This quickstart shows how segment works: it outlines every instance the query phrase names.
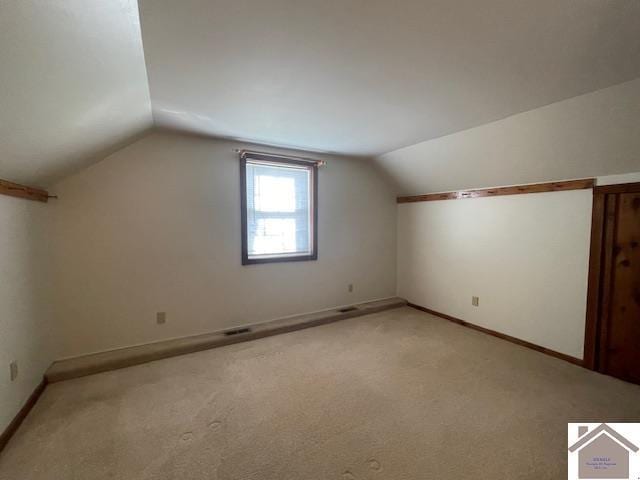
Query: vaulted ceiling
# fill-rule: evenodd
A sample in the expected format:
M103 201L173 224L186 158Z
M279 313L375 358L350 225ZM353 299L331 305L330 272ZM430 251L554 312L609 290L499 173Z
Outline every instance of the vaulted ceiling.
M640 77L640 2L636 0L447 0L185 0L103 0L17 1L0 0L0 178L44 186L121 146L153 125L296 148L369 156L381 154Z
M140 0L142 29L155 121L165 126L268 143L360 155L375 155L478 125L640 76L640 0L627 0L180 0Z
M596 177L640 171L640 78L522 113L460 132L419 143L388 153L374 159L395 183L399 194L413 194Z
M45 186L116 149L152 126L152 116L136 0L0 0L0 178L18 182Z

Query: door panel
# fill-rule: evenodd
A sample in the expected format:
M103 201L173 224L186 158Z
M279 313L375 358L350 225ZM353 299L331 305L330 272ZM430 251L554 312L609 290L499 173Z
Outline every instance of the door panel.
M612 251L605 251L605 260L604 277L610 277L603 282L608 291L603 296L603 305L601 331L601 372L640 384L640 193L608 194L607 205L615 205L612 214L613 218L607 218L608 227L605 235L611 241L605 242Z

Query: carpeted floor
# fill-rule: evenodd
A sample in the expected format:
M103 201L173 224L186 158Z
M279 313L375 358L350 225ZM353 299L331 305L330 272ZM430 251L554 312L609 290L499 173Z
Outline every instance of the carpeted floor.
M50 385L21 428L0 456L0 478L10 480L172 479L297 480L364 479L566 479L567 421L640 420L640 387L607 377L406 307L315 328Z

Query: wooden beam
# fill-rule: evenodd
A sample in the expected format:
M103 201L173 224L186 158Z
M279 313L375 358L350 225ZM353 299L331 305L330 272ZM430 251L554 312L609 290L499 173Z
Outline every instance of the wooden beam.
M48 202L49 195L47 191L40 189L26 186L0 179L0 194L22 198L42 202Z
M470 198L523 194L585 189L592 189L595 185L595 178L586 179L544 183L521 185L502 187L457 191L411 196L403 196L397 197L397 203L406 203L441 200L452 200Z

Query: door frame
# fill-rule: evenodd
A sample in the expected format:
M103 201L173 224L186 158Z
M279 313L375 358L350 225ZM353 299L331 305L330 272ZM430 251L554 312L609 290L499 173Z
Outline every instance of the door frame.
M613 256L616 216L618 205L618 194L625 193L640 193L640 182L600 186L593 187L593 200L589 266L587 304L583 362L585 367L600 372L603 368L602 360L606 354L605 350L609 310L612 290L612 278Z

